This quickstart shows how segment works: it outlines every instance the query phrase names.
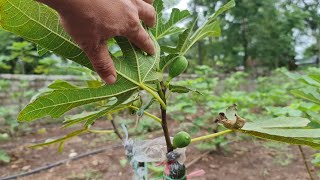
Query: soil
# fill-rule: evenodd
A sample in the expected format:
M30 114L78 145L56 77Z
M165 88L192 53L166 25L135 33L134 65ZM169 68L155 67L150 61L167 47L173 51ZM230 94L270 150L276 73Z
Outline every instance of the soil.
M59 166L31 175L18 178L20 180L70 180L93 179L122 180L132 179L132 171L128 164L124 165L125 156L123 148L120 141L105 135L87 134L72 139L66 144L63 153L57 153L57 145L39 149L31 149L27 147L32 143L42 141L50 137L56 137L65 134L71 130L62 129L56 125L48 125L46 128L46 133L34 133L12 139L8 142L0 144L0 149L5 149L11 155L11 162L7 164L0 164L0 179L5 177L23 172L27 172L37 168L51 164L60 160L66 159L71 156L78 155L105 147L110 147L110 149L101 153L89 156L76 160L66 162ZM205 175L194 179L205 180L300 180L309 179L309 177L297 146L281 145L251 138L237 139L227 146L227 150L213 151L203 158L189 167L188 173L202 168L206 173ZM187 149L187 164L206 152L197 150L194 144ZM314 151L307 147L303 147L310 163ZM313 175L317 180L316 173L318 170L310 164ZM147 135L146 138L153 138L153 135ZM106 126L100 122L99 126ZM35 130L40 127L34 127Z

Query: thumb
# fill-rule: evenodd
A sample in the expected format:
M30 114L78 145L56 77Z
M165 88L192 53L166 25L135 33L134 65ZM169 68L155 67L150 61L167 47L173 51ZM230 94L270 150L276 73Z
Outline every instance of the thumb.
M95 46L84 47L82 48L85 52L90 60L91 63L98 74L107 84L112 84L116 82L117 76L113 61L108 51L107 50L107 46L104 41Z

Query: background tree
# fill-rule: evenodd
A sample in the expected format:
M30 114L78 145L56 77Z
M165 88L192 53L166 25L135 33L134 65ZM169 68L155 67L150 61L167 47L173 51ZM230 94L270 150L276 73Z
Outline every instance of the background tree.
M294 33L297 31L307 31L307 27L304 25L305 19L309 19L309 15L295 3L290 3L282 1L269 0L261 1L237 0L237 8L233 9L226 14L222 21L222 37L218 39L209 39L201 41L196 48L197 53L192 52L194 59L198 59L198 64L206 64L219 68L223 66L226 71L234 70L235 68L240 66L247 70L257 70L257 67L265 67L266 70L274 69L279 67L288 66L289 69L294 69L294 63L296 55L295 49L296 45ZM189 3L190 9L199 15L200 20L213 12L226 1L223 0L214 2L207 0L194 0ZM314 23L319 25L319 22Z

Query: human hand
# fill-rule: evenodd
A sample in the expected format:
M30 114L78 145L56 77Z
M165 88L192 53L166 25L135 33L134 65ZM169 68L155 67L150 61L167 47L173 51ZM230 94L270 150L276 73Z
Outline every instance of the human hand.
M106 83L111 84L115 82L117 77L116 71L111 57L107 50L106 40L107 40L116 36L124 36L131 42L144 51L152 55L155 53L154 44L149 35L144 29L140 22L140 18L148 27L154 27L156 20L156 13L152 5L152 0L53 0L37 0L40 2L44 3L53 8L59 13L62 25L66 31L87 55L96 71L99 75Z

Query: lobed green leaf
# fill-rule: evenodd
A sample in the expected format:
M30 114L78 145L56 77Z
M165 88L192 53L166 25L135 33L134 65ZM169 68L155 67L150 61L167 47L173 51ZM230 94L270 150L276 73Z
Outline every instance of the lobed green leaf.
M138 49L125 38L118 37L116 40L122 51L123 56L118 58L113 56L114 62L118 76L117 82L113 85L108 85L97 88L89 88L75 89L64 82L54 83L51 87L56 90L48 94L39 97L22 110L18 117L18 121L30 121L47 116L55 118L59 117L66 112L73 108L86 104L108 99L114 97L118 100L116 105L121 105L130 94L139 89L147 89L146 82L157 81L159 77L157 71L159 65L160 55L160 50L156 40L154 40L157 54L154 56L145 55L142 51ZM58 14L48 7L32 0L25 0L22 4L20 0L0 0L0 8L1 26L5 29L21 36L37 44L41 49L45 49L53 52L76 62L91 69L92 67L84 52L73 42L68 34L64 32L62 27L60 26ZM148 92L155 94L149 87Z
M122 97L128 98L127 95L132 95L137 89L137 87L125 82L120 84L118 83L114 85L108 85L98 88L69 89L67 90L56 90L52 92L47 95L41 96L31 103L24 108L19 114L17 119L20 121L32 121L46 116L50 116L53 118L58 118L66 112L74 108L82 105L100 101L116 97L117 101L116 105L119 105L126 100Z
M300 138L284 137L282 136L263 133L256 131L249 131L240 129L239 131L246 134L259 138L267 140L271 140L281 142L297 145L306 145L316 149L318 149L320 148L320 144L319 142L315 142L309 139L304 138Z
M315 140L320 138L320 129L306 129L306 128L310 121L308 119L299 117L279 117L277 118L271 119L252 122L247 122L243 128L237 130L237 131L264 139L272 140L282 142L299 145L306 145L310 146L314 148L320 148L320 142L316 142Z
M178 9L173 7L169 20L166 22L165 23L162 17L162 13L163 5L160 4L162 3L156 2L155 1L155 5L157 12L157 23L155 28L151 30L153 34L157 40L160 39L164 38L166 36L178 33L183 31L184 29L185 28L180 28L176 26L179 22L187 18L191 15L188 10L185 10L181 11Z
M55 52L55 53L89 68L93 69L91 64L84 52L79 48L77 44L73 42L71 38L63 29L60 25L59 21L59 17L57 13L53 10L46 6L33 0L24 0L22 3L21 0L0 0L0 17L1 19L0 23L1 27L8 31L12 32L25 38L35 43L43 49Z

